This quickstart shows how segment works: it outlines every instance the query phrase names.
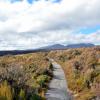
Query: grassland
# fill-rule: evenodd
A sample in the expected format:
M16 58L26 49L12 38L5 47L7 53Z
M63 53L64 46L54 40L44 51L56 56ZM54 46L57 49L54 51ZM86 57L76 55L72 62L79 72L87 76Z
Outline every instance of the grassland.
M49 83L53 76L52 68L52 64L48 61L47 57L53 58L56 61L61 65L65 73L66 78L68 85L68 87L70 91L73 95L75 100L91 100L95 99L100 96L100 47L94 47L92 48L81 48L75 49L59 50L47 52L32 53L20 55L9 55L0 57L0 100L45 100L45 96L44 95L48 87L48 83Z
M48 84L52 77L52 66L48 61L46 58L47 53L29 53L31 54L15 55L16 56L9 55L0 57L0 100L45 100L44 94L48 86Z
M53 51L49 52L48 56L51 58L55 59L60 65L61 63L61 65L64 70L66 77L66 79L68 83L68 88L69 88L71 93L74 95L74 99L77 100L96 100L97 97L100 97L100 47L95 47L91 48L81 48L75 49L61 50Z

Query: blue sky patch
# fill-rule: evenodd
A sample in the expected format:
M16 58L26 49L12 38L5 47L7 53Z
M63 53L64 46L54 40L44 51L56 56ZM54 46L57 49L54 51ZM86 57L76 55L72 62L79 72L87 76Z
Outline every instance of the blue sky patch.
M63 0L44 0L46 1L50 1L54 3L58 3L62 1ZM32 4L33 2L42 1L40 0L27 0L28 3ZM11 0L11 3L22 1L24 0Z
M11 0L11 3L22 1L24 0Z
M100 30L100 25L97 25L99 26L85 28L86 29L81 29L79 32L86 34L93 33L99 30Z

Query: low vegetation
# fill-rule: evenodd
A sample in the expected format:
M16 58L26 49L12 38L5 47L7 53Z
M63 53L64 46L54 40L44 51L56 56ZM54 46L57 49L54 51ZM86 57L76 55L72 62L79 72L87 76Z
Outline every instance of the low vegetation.
M53 76L52 70L52 64L48 61L48 57L52 58L57 61L61 65L64 70L66 77L68 85L68 87L70 91L74 96L74 99L77 100L95 100L100 97L100 47L95 47L91 48L81 48L75 49L59 50L47 52L32 53L28 54L18 55L9 55L0 57L0 100L45 100L45 96L44 95L48 87L48 83L49 83Z
M0 100L45 100L44 94L48 86L48 84L52 77L52 66L46 58L47 53L29 53L31 54L15 55L16 56L9 55L0 57Z
M59 63L61 64L64 70L68 84L68 86L74 96L75 100L96 100L96 98L100 98L100 47L95 47L93 48L81 48L75 49L61 50L53 51L49 52L48 56L54 59Z

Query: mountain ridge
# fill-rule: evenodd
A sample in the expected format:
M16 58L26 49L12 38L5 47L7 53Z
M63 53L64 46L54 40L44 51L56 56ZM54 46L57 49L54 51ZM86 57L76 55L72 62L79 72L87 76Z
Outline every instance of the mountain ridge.
M48 46L46 46L39 49L51 49L49 50L53 49L55 50L56 49L63 49L74 48L78 48L87 47L91 47L96 46L94 44L90 43L80 43L76 44L70 44L65 46L60 44L56 44Z
M94 47L95 45L91 43L81 43L77 44L70 44L65 46L60 44L56 44L42 47L37 49L33 49L21 50L4 50L0 51L0 56L9 55L10 54L11 55L24 54L36 52L44 52L52 50L62 50L72 48L76 48L89 47Z

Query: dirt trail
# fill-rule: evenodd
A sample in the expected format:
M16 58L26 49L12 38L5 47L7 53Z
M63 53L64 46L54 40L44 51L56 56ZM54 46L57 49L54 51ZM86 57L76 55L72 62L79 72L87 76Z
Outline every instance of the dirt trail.
M50 60L53 66L54 71L53 72L54 76L49 86L49 89L45 95L46 95L46 100L72 100L72 99L68 92L66 91L68 90L66 80L64 73L64 72L61 67L61 66L51 59Z

